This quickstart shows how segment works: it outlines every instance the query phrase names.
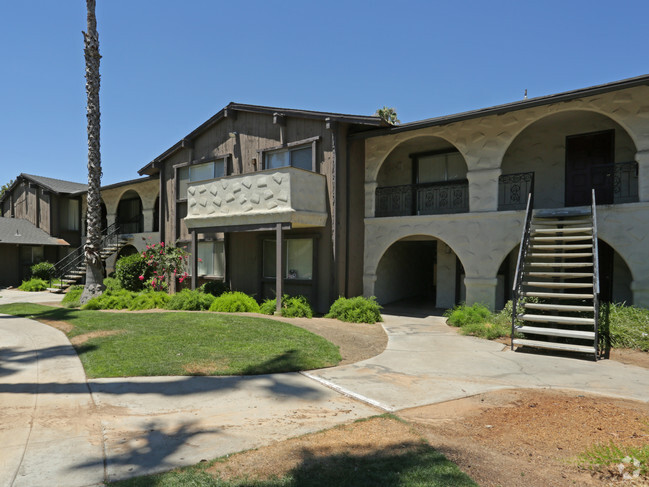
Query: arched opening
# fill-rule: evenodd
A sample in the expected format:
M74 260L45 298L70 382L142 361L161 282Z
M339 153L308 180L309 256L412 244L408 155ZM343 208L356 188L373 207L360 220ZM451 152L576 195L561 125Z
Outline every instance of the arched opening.
M107 209L105 203L102 201L100 205L100 218L101 224L100 222L102 234L108 227L107 220Z
M379 303L388 304L397 302L411 306L434 306L440 308L449 308L463 300L465 295L463 266L451 248L442 241L433 237L424 235L414 235L399 240L391 245L382 256L377 266L374 292Z
M638 197L637 165L635 161L636 147L628 133L617 123L608 117L595 112L579 110L570 110L549 115L529 125L513 140L503 157L499 191L499 207L504 210L507 204L526 195L533 180L535 208L558 208L566 206L590 205L591 188L595 188L598 204L622 203L637 201ZM523 175L527 178L522 188Z
M116 219L117 224L119 225L121 234L138 233L143 232L143 221L142 202L138 193L132 190L127 190L122 196L118 205Z
M154 205L153 216L153 232L158 232L159 230L159 225L160 203L160 199L159 194L156 198Z
M383 163L377 175L376 207L375 216L392 216L453 213L468 211L468 196L467 165L461 153L449 142L439 137L425 136L414 138L404 142L391 151Z

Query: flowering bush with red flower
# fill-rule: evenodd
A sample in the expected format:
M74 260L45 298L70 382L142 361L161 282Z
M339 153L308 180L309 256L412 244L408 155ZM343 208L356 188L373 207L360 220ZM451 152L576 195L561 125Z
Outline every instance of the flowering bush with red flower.
M141 255L150 271L153 276L147 283L156 291L168 290L171 281L178 278L181 283L188 277L187 269L188 254L183 249L172 246L165 246L164 241L158 244L148 245ZM140 275L140 280L145 279L144 275Z

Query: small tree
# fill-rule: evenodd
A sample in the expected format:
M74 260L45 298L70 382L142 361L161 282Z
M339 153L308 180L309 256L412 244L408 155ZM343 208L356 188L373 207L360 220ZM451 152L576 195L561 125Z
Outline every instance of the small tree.
M5 192L6 191L10 188L14 181L12 178L9 182L1 186L0 187L0 197L1 199Z
M171 282L177 278L182 282L189 276L186 270L188 255L183 249L172 246L165 246L164 242L160 242L159 244L147 245L146 250L141 254L150 270L153 275L151 282L153 289L157 291L168 290ZM144 280L145 276L141 274L140 279Z
M380 117L384 121L392 125L400 124L400 120L397 117L396 110L392 107L383 106L382 108L378 109L375 113L375 115Z

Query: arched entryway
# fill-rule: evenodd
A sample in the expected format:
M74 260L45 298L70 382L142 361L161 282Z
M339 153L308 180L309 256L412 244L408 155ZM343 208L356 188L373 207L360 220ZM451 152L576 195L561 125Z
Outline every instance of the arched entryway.
M412 306L434 306L440 308L449 308L461 301L465 293L463 288L464 274L463 266L451 248L439 239L425 235L414 235L397 240L384 252L377 266L374 292L380 304L404 302Z
M119 202L117 210L116 221L120 228L120 234L140 233L143 232L144 220L143 222L142 201L138 193L133 190L127 190L122 196Z
M119 250L119 251L116 258L116 261L123 257L126 257L138 253L138 251L135 246L131 245L127 245L123 247Z
M375 213L376 217L437 214L466 212L469 208L468 197L467 165L461 153L450 143L443 138L431 136L410 138L393 149L382 164L377 176L376 203Z
M635 161L636 147L630 135L615 121L600 113L584 110L568 110L546 116L534 122L521 131L509 146L502 160L502 177L533 173L535 200L535 208L558 208L566 206L590 205L591 188L596 188L598 204L622 203L638 201L637 165ZM500 200L507 200L508 196L500 194Z

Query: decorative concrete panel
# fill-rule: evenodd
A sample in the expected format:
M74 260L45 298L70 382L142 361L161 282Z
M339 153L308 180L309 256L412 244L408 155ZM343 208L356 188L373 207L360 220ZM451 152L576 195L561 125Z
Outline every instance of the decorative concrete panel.
M295 227L324 226L327 220L325 176L300 169L288 167L247 174L214 179L189 186L187 198L188 202L188 214L184 221L188 228L199 228L250 225L259 225L271 223L290 223Z

